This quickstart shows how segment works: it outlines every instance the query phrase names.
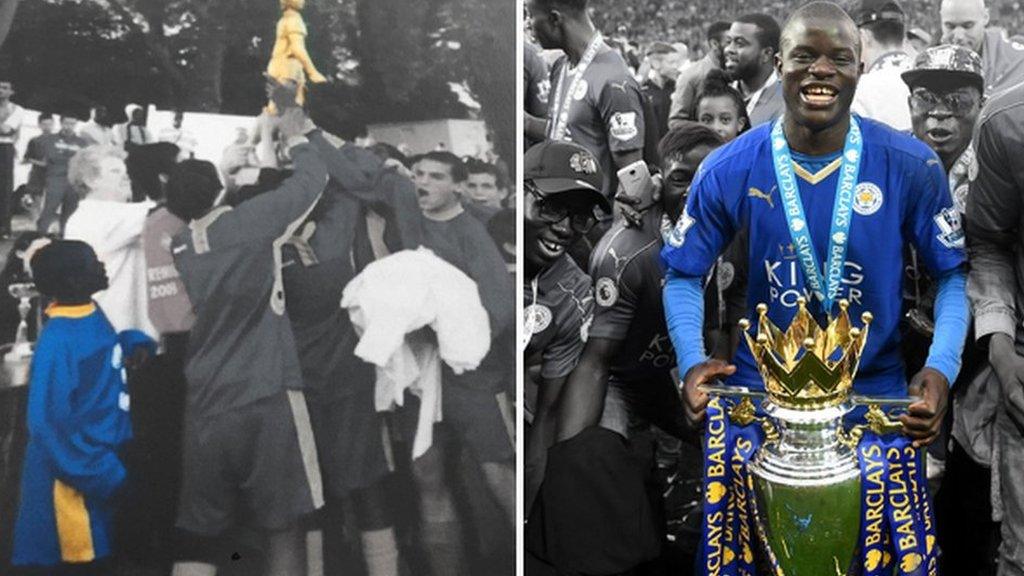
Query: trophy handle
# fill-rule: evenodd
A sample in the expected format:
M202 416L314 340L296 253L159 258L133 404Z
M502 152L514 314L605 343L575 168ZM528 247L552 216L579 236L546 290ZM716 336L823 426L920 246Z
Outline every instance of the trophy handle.
M765 434L765 442L775 442L779 440L779 433L772 421L770 419L756 416L756 408L751 400L751 396L742 396L741 401L730 408L729 413L730 419L735 423L742 426L746 426L756 421L759 422Z
M865 431L870 430L878 435L882 435L894 433L898 433L902 431L902 425L898 420L894 420L883 410L879 404L870 404L868 410L865 415L866 424L854 425L847 433L840 429L840 440L845 444L852 449L856 448L862 438Z

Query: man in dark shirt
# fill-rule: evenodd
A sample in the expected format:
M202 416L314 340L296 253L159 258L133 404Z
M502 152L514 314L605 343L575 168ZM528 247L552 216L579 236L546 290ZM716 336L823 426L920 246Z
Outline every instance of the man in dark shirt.
M1024 336L1021 329L1022 280L1024 276L1024 211L1021 200L1024 189L1024 166L1016 156L1024 145L1024 85L1019 85L990 100L979 121L975 138L978 165L967 200L966 225L968 250L971 266L968 292L973 310L975 335L980 344L988 344L988 357L1001 385L993 444L999 461L992 461L992 475L998 477L999 497L991 499L1002 511L999 570L1001 575L1019 576L1024 574L1024 390Z
M595 207L610 211L610 204L599 191L603 180L596 158L584 147L571 143L550 141L539 144L530 149L524 159L525 172L524 239L524 318L522 346L527 369L536 368L540 371L532 424L527 437L526 474L526 507L528 511L543 476L546 450L554 442L555 404L567 378L575 366L587 338L592 318L593 302L590 279L575 263L566 251L596 223Z
M586 406L561 405L566 418L559 421L559 438L570 437L583 428L598 423L629 438L652 423L673 436L683 437L686 427L671 371L675 367L674 352L667 330L662 302L664 271L659 254L682 212L690 183L702 159L723 142L711 129L693 123L680 123L661 143L665 181L660 198L651 200L652 206L645 214L642 228L617 223L596 247L591 259L590 274L594 278L596 307L593 326L579 366L570 377L565 399L586 399ZM716 267L720 273L728 265L729 272L720 275L715 283L727 280L730 288L737 283L734 263L728 262ZM709 303L716 308L705 313L715 330L722 329L717 299ZM708 289L706 295L721 294L719 290ZM576 391L577 387L586 388L587 392Z
M526 124L533 122L542 122L547 119L549 94L551 85L549 68L542 55L541 49L531 42L524 42L524 60L523 69L525 90L524 95L525 99L523 109L527 119ZM531 137L528 129L524 144L527 149L543 139L542 134L538 137Z
M77 118L73 113L67 113L61 117L61 129L55 138L45 140L42 146L42 159L46 171L45 186L46 190L42 209L37 222L38 232L47 233L60 209L60 229L62 233L65 223L78 204L78 196L72 189L68 179L68 166L71 158L80 150L87 146L87 142L76 134Z
M28 190L36 202L40 199L45 189L45 173L46 175L44 152L47 146L46 141L57 137L54 133L54 122L53 115L48 112L44 112L39 115L38 123L41 133L30 140L26 147L23 162L31 165L27 185Z
M281 246L311 210L327 184L327 168L305 135L315 129L299 108L290 108L274 119L294 161L294 174L275 189L232 208L217 208L196 219L172 240L171 252L197 317L190 334L185 369L187 384L183 446L183 475L177 527L200 537L217 537L235 526L255 529L265 538L269 574L302 574L306 569L305 546L299 520L323 504L322 485L306 404L302 393L303 379L294 336L285 309L285 296L281 270ZM176 565L175 576L209 575L215 571L206 558L191 558Z
M653 118L649 119L647 125L655 127L656 133L648 136L656 142L660 140L668 130L668 122L671 105L671 99L676 87L676 80L680 73L680 66L682 62L682 56L676 47L665 42L655 42L648 48L647 58L651 68L651 75L643 80L641 87L642 92L648 103L648 110L652 112Z
M645 139L643 101L639 86L619 53L607 45L587 14L587 0L531 0L528 4L534 33L544 49L561 49L565 54L552 65L548 120L537 124L529 133L530 137L572 141L585 147L598 159L604 178L602 191L610 201L616 196L619 184L618 171L642 159ZM637 189L643 189L646 185L638 184Z
M490 322L491 348L477 369L456 374L445 364L442 373L442 411L445 423L480 465L489 491L504 513L510 528L515 524L515 457L513 435L512 405L507 393L507 380L515 374L514 363L509 363L510 340L514 338L514 289L500 252L482 223L463 209L457 191L467 177L466 168L460 159L450 152L434 151L421 156L413 168L417 196L422 214L423 246L430 249L439 257L460 270L476 283L481 301ZM436 481L442 477L443 447L437 442L429 452L416 460L416 476L422 493L428 498L447 488Z

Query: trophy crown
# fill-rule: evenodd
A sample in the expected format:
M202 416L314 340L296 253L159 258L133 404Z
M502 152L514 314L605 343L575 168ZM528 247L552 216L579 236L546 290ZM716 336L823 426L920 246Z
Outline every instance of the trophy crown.
M840 311L825 328L819 326L807 309L805 298L798 298L797 312L786 331L780 330L768 317L768 306L762 303L755 308L758 314L756 337L750 334L751 321L744 319L739 323L763 379L769 400L780 407L798 410L816 410L842 404L849 397L872 319L870 311L861 315L862 327L852 327L849 315L849 302L843 299L838 302Z

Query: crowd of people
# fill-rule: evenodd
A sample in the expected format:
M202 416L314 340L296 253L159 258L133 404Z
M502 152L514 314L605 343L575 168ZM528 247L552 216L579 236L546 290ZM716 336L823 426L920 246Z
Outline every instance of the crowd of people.
M26 146L36 230L11 230L9 212L1 214L0 232L17 233L2 275L4 284L34 282L40 318L24 417L28 446L5 440L4 460L21 471L0 492L13 517L0 517L0 572L18 574L275 574L511 574L515 508L514 405L514 321L515 198L505 169L482 158L460 158L445 150L410 152L351 133L352 119L339 117L321 86L308 86L299 107L296 83L267 80L273 111L264 110L252 132L241 128L220 159L196 158L196 139L176 113L173 127L153 136L141 107L128 108L128 122L113 126L105 107L94 108L85 124L72 113L38 116L42 133ZM25 111L11 101L11 83L0 81L0 198L12 198L14 152ZM15 339L17 302L4 299L4 339Z
M701 43L710 13L739 15L750 10L750 4L736 0L715 1L649 0L634 2L617 2L613 0L596 0L591 3L595 25L609 36L633 44L634 48L670 38L687 43L695 56L704 55ZM932 0L911 0L902 4L907 17L907 30L918 30L935 39L941 34L941 23ZM1001 0L989 3L992 16L999 26L1013 34L1024 29L1024 15L1021 11L1021 3L1014 0ZM757 3L758 10L781 21L802 2L791 0L769 0ZM840 2L845 7L852 6L852 2Z
M913 398L899 421L904 434L925 450L943 574L1024 574L1024 497L1021 493L1024 397L1019 306L1024 179L1015 160L1024 92L1024 46L1006 34L1021 29L1000 4L988 6L981 0L948 0L938 3L864 0L843 7L827 2L705 5L671 1L530 0L528 6L533 45L526 48L525 137L533 144L524 157L524 357L527 377L526 562L528 574L613 574L714 573L701 556L701 442L708 397L699 387L717 380L759 391L765 385L736 325L763 302L773 323L784 328L804 304L821 324L846 300L853 315L869 309L875 316L854 389L858 394ZM830 231L833 201L855 161L850 228ZM825 283L820 256L838 273L838 282ZM798 190L796 205L779 190Z

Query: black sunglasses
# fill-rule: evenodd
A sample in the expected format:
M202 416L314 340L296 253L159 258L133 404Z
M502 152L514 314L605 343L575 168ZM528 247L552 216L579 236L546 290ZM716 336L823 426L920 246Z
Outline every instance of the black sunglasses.
M568 218L571 230L581 234L587 234L596 224L598 219L593 207L588 210L584 209L575 209L560 202L550 199L547 194L541 191L530 181L525 181L524 186L525 190L536 198L533 206L533 210L537 217L546 223L551 224L559 223Z

